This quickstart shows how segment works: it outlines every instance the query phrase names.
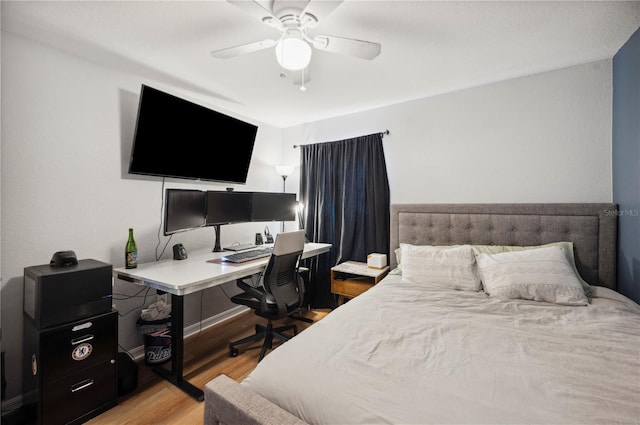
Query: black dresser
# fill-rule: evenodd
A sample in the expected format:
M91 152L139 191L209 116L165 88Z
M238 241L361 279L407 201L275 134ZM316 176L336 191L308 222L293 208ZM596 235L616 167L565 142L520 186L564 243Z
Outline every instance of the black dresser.
M80 424L117 405L117 351L118 317L117 311L111 309L111 293L112 289L111 265L93 260L80 260L78 264L61 269L45 265L25 268L25 291L24 332L24 359L23 390L26 406L35 410L38 424L54 425L61 424ZM58 302L54 303L48 298L56 298ZM62 298L66 299L63 304L58 301ZM66 310L66 316L60 309ZM46 296L50 293L56 296Z

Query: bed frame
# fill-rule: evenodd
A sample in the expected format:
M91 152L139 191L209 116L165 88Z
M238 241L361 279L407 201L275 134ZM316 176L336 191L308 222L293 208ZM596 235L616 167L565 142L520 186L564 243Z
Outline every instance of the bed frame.
M398 265L393 251L402 243L421 245L451 245L458 244L513 245L519 246L538 245L561 241L573 242L577 267L582 277L590 284L616 289L617 205L609 203L568 203L532 204L395 204L391 206L390 251L390 265L392 269ZM303 421L257 394L243 388L239 383L224 375L220 375L205 385L205 425L285 425L290 424L305 425Z
M390 248L392 253L401 242L419 245L443 245L466 244L532 246L562 241L573 242L577 268L584 280L590 284L616 289L617 205L608 203L558 203L554 204L397 204L391 206ZM397 265L395 255L390 255L391 269Z

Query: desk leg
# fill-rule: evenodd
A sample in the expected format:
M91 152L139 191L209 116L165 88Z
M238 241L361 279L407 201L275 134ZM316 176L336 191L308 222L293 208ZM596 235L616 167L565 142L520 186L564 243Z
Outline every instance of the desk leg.
M180 296L172 294L172 324L171 328L172 346L171 372L161 366L154 367L153 371L170 382L194 398L198 401L204 401L204 394L202 390L183 379L183 362L184 340L184 317L183 296Z

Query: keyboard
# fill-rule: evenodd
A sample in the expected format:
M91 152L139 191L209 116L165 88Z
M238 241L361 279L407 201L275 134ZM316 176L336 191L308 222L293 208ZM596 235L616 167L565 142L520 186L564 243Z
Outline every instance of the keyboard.
M237 252L222 257L222 261L236 263L240 263L261 258L268 257L272 254L273 248L269 247L267 248L263 248L255 249L244 251Z

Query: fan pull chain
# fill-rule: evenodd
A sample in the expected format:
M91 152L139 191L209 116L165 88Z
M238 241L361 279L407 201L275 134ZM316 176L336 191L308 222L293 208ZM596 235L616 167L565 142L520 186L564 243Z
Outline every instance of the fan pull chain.
M306 91L304 76L304 72L305 68L304 67L301 71L302 75L301 86L300 85L300 90L304 92Z

